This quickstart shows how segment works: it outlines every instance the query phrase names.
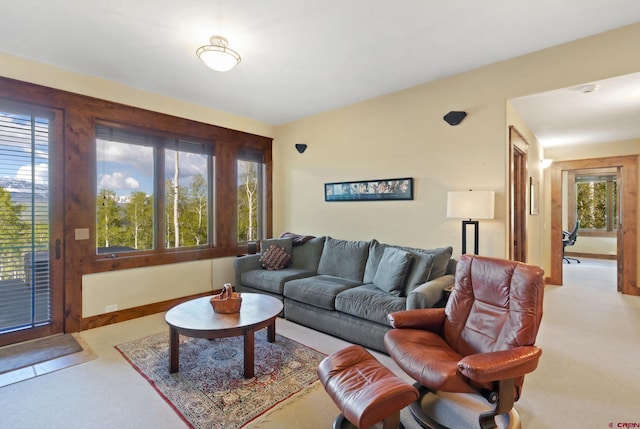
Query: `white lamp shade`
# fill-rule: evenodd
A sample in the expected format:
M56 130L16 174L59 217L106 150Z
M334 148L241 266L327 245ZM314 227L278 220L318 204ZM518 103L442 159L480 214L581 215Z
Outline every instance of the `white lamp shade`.
M449 191L447 197L447 218L476 219L494 219L495 191Z

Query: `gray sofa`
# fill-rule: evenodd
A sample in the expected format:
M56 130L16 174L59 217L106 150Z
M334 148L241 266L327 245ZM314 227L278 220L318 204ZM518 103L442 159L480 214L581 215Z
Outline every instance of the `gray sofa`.
M452 248L418 249L380 243L376 240L366 241L341 240L330 237L302 237L293 235L293 237L262 240L260 254L240 256L235 259L236 291L241 292L262 293L271 295L283 301L284 305L283 317L292 321L369 348L384 352L383 336L390 328L387 319L389 313L405 309L424 308L442 305L445 288L454 284L455 261L451 259ZM267 253L270 248L291 257L290 261L285 260L285 268L268 266L273 252Z

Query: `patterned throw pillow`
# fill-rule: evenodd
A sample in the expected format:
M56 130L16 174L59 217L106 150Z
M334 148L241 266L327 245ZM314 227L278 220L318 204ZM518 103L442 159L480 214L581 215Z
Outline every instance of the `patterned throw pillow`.
M273 244L268 247L266 251L262 255L260 260L262 267L268 270L279 270L285 268L289 263L291 259L291 255L286 251L284 247L277 245Z

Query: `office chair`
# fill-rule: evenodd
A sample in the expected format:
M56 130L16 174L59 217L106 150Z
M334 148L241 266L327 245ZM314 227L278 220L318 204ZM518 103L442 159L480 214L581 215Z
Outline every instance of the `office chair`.
M423 397L432 392L477 393L496 408L478 416L481 429L496 428L495 415L509 414L510 428L521 426L513 405L520 397L525 374L535 371L542 351L534 344L542 316L544 286L542 269L536 266L510 261L473 255L462 255L456 269L455 285L445 308L414 309L391 313L389 319L393 328L385 335L385 347L390 357L414 380L422 396L408 407L421 427L439 429L446 428L426 412L421 403Z
M577 239L579 226L581 221L577 220L575 226L571 232L564 231L562 232L563 236L563 260L567 261L568 264L570 264L570 260L575 260L578 264L582 262L576 258L570 257L565 256L565 248L568 246L573 246Z

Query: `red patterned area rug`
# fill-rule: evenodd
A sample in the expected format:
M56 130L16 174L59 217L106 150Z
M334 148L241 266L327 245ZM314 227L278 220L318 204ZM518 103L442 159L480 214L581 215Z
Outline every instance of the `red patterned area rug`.
M115 347L152 385L191 427L199 429L212 428L229 429L240 428L266 411L317 381L317 366L326 355L280 335L276 335L276 342L268 343L265 329L255 333L255 377L250 379L243 378L243 337L224 338L212 340L180 337L180 371L173 374L169 373L168 343L169 337L168 332L154 335Z

